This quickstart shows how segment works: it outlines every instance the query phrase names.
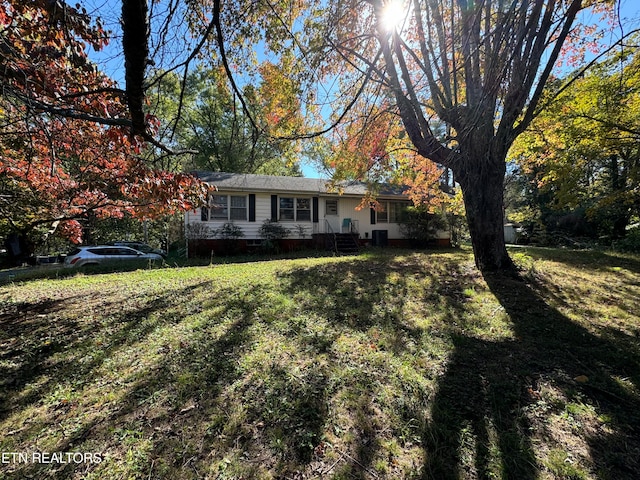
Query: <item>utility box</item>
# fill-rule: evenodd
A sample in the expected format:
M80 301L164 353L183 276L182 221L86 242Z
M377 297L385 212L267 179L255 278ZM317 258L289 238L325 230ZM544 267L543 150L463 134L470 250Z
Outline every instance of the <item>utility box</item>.
M388 246L388 230L372 230L372 246L380 247L384 247Z

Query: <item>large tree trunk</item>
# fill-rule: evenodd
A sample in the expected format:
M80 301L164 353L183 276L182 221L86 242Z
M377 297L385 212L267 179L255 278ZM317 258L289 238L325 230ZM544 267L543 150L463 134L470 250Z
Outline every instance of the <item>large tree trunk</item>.
M126 95L132 122L132 133L143 136L146 131L145 115L143 108L145 96L145 89L144 82L149 53L148 44L149 29L148 16L148 6L146 0L122 0L122 23L123 35L122 39L125 64Z
M493 162L492 166L484 162L469 162L464 171L454 172L463 192L467 221L474 253L476 266L483 272L494 271L513 271L514 266L506 250L504 238L503 185L505 170L504 162Z

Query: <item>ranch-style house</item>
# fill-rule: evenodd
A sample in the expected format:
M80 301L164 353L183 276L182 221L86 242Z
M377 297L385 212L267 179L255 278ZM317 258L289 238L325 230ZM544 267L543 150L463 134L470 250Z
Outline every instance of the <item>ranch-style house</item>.
M360 207L366 195L366 185L360 182L342 182L332 187L327 180L298 177L276 176L214 172L194 172L198 177L216 189L207 206L185 213L185 229L189 257L248 251L261 248L266 240L262 228L265 222L282 227L286 234L284 238L276 239L281 250L308 248L332 249L338 252L351 253L366 245L377 246L401 246L407 243L401 232L400 226L403 210L411 203L400 187L385 186L375 195L379 208ZM449 232L439 232L433 242L437 245L448 245L450 240Z

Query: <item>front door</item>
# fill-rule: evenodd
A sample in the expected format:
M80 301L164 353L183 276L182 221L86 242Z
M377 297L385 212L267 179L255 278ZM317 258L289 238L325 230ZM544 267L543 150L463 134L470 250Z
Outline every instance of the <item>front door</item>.
M338 199L326 199L325 208L325 217L331 229L335 233L339 233L341 230L341 224L339 215L338 204Z

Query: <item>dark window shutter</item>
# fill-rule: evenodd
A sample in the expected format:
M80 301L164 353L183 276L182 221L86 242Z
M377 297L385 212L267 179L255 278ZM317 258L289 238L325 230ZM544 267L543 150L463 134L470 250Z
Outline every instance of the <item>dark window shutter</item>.
M371 225L375 225L376 223L376 212L374 208L370 208L370 221Z
M208 221L209 218L208 217L209 209L206 207L202 207L201 210L201 221Z
M276 195L271 195L271 221L275 222L278 218L278 196Z
M318 197L313 197L312 200L312 217L313 223L318 223L319 221L319 201Z
M256 220L256 195L254 194L249 194L249 221L251 222L255 222Z

